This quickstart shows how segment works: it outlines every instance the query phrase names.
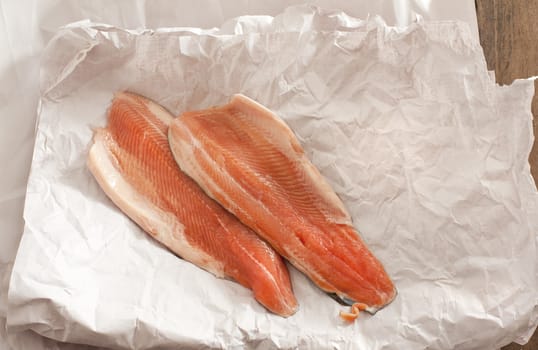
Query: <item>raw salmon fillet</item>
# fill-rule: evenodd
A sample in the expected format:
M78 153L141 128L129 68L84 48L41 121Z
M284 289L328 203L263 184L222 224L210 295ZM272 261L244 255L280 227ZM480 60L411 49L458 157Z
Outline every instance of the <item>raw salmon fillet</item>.
M106 128L96 130L89 153L88 164L90 170L103 190L118 207L149 234L179 256L212 273L218 277L228 277L253 290L255 298L264 306L278 315L290 316L297 310L297 303L292 291L288 270L280 256L265 242L212 199L207 196L197 184L180 170L173 158L167 139L168 126L173 118L167 111L152 101L132 93L120 93L115 96L108 112L108 124Z
M297 268L309 277L322 289L336 296L346 303L359 302L367 305L366 310L372 313L392 301L396 294L394 286L382 265L369 250L353 226L350 217L343 204L320 173L306 157L302 148L290 128L272 112L254 101L242 95L235 95L228 105L199 111L186 112L171 123L169 130L169 140L174 157L182 170L190 176L210 195L268 242Z

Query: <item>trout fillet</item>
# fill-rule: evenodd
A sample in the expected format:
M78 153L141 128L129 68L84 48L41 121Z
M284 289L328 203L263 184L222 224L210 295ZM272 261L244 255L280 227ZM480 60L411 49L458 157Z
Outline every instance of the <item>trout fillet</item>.
M367 306L366 310L373 313L394 299L396 290L380 261L371 253L352 224L351 219L344 205L319 172L307 158L302 147L289 127L276 115L258 103L242 95L235 95L227 105L204 110L187 112L172 122L169 129L169 140L172 152L181 169L198 183L208 195L216 200L269 243L279 253L305 274L322 289L349 303L360 302Z
M297 309L297 303L292 291L288 270L280 256L265 242L212 199L207 196L197 184L180 170L173 158L167 139L168 125L174 119L167 111L152 101L132 93L117 93L108 112L108 126L95 131L88 159L88 167L103 190L114 203L146 232L176 254L219 277L228 277L251 289L256 299L269 310L281 316L291 316Z

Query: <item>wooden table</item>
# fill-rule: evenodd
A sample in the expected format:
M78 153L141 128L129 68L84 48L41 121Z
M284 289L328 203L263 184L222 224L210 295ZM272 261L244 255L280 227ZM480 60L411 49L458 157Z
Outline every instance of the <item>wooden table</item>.
M514 79L538 76L538 0L475 0L481 42L489 69L495 71L496 79L499 84L510 84ZM538 350L538 332L535 332L529 343L522 347L516 344L507 345L501 350ZM529 159L533 176L538 186L538 144L536 138ZM534 134L538 136L538 94L535 93L532 106ZM538 91L538 80L535 80L535 91Z

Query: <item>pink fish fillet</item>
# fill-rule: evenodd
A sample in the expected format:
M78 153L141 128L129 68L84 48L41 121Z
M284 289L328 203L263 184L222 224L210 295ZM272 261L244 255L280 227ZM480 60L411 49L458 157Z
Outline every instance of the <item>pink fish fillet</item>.
M341 201L318 171L307 158L295 135L281 119L264 107L243 95L235 95L229 104L219 107L185 113L171 123L169 130L169 140L173 154L181 169L195 180L209 196L215 199L268 242L284 257L305 274L321 288L348 303L359 302L366 305L366 310L372 313L391 302L396 294L396 289L381 263L370 251L353 226L349 215Z
M181 257L219 277L228 277L251 289L256 299L269 310L281 316L290 316L297 310L297 303L292 290L288 271L281 257L265 242L217 203L206 195L199 186L179 169L171 153L167 139L168 125L174 119L168 112L157 104L143 97L130 93L117 93L108 112L108 125L104 128L96 130L88 157L88 167L103 190L117 206L152 237Z

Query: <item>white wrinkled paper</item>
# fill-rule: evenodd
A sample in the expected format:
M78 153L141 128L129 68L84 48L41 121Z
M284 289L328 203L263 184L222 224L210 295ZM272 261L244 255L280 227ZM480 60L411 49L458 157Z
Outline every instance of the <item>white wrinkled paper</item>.
M136 0L111 4L106 0L88 1L80 0L26 0L15 2L3 2L0 8L0 47L5 55L0 55L0 69L3 83L0 90L4 102L0 106L3 124L0 130L0 160L9 167L0 172L0 230L2 234L2 243L0 247L0 278L3 282L0 288L0 327L3 331L7 312L7 294L12 266L23 229L23 208L30 165L35 138L34 131L39 95L39 65L43 48L62 25L83 19L89 19L101 23L107 23L123 28L157 28L174 26L217 27L227 20L242 15L277 15L288 6L302 2L297 0L280 0L269 2L262 0L234 1L212 0L200 0L195 7L190 0L162 0L156 1ZM417 15L433 20L460 20L468 23L473 33L478 37L477 19L473 3L466 0L456 0L448 3L425 0L382 0L374 2L366 0L347 1L341 0L315 0L310 3L326 7L344 9L347 14L360 18L379 14L390 24L405 26L414 20ZM71 346L61 343L47 340L31 331L17 333L0 331L0 348L15 349L53 350Z
M522 80L509 87L497 87L488 75L481 49L466 27L456 22L416 23L405 29L388 28L380 19L358 20L344 14L297 6L276 17L249 17L226 23L221 30L167 30L134 32L86 22L75 24L59 32L43 56L42 93L38 130L25 207L26 226L11 279L7 323L10 331L31 330L54 339L102 346L139 348L216 347L268 347L401 349L422 347L470 349L500 347L518 336L525 339L536 324L536 263L537 199L527 160L532 142L530 103L534 86ZM339 320L338 311L345 309L314 287L305 277L291 268L293 284L301 310L287 320L269 313L252 298L250 291L232 282L219 279L178 258L154 242L109 201L86 168L86 152L94 127L106 124L105 112L114 91L125 89L140 93L164 105L173 113L225 103L232 94L242 92L277 112L293 128L308 154L346 204L362 236L395 281L399 294L392 304L374 316L364 314L351 326Z

